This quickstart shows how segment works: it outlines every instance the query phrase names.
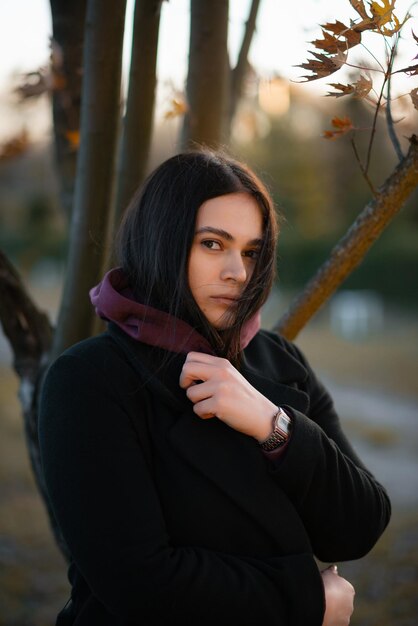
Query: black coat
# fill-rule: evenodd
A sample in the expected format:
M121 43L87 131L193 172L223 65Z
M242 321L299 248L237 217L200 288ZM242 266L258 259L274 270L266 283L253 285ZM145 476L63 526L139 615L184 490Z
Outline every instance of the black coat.
M177 355L171 363L153 375L162 351L134 341L112 324L106 333L73 346L52 365L44 383L40 414L40 444L46 482L54 512L74 560L68 575L73 584L73 602L58 622L80 626L165 625L169 623L185 626L321 626L325 604L322 582L313 554L325 563L359 558L370 550L388 523L391 505L383 488L363 465L344 436L330 398L295 345L267 331L260 331L246 348L242 375L275 404L292 408L294 426L290 442L280 462L272 463L263 454L255 439L235 431L216 418L203 420L193 414L192 405L177 383L185 356Z

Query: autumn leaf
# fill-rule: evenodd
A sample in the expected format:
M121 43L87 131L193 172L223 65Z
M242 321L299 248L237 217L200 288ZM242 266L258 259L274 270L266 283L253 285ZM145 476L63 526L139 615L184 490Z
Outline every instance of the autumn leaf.
M350 131L354 129L351 119L347 116L343 118L335 117L331 120L332 127L333 126L335 130L328 130L323 132L322 137L327 139L334 140L346 134Z
M29 137L28 131L25 129L23 129L20 134L13 138L0 145L0 162L9 160L13 158L17 157L23 154L28 150L30 142Z
M71 150L77 150L79 146L80 142L80 131L78 130L69 130L65 132L65 136L69 144Z
M334 96L338 98L339 97L351 94L355 91L352 85L346 85L339 83L329 83L329 85L335 89L341 91L339 92L329 92L325 95L328 96Z
M415 89L412 89L409 95L410 95L414 108L418 110L418 88L413 88Z
M351 94L358 98L365 98L373 87L373 83L370 77L362 75L360 75L359 79L354 83L346 85L339 83L330 83L329 85L339 91L335 92L328 92L327 96L331 96L340 97Z
M363 0L349 0L351 5L357 12L360 16L361 18L366 19L369 17L365 8Z
M361 98L365 98L369 93L373 86L373 80L368 76L360 75L359 79L354 83L352 85L354 89L354 93L356 97Z
M418 64L415 64L399 70L397 70L392 74L402 73L406 73L411 76L418 75Z
M329 34L322 28L323 39L318 39L311 42L315 47L323 50L328 53L332 54L336 53L340 49L345 49L346 47L345 43L333 35Z
M188 109L187 104L184 99L176 98L171 98L170 109L164 114L164 119L168 120L185 114Z
M382 27L387 23L395 20L398 21L396 17L392 15L395 7L395 0L382 0L383 5L381 5L375 1L370 2L370 9L373 16L378 26Z
M307 75L302 76L302 78L306 78L306 82L328 76L338 70L346 60L346 55L340 50L337 55L331 56L327 56L321 53L310 52L316 59L309 59L307 63L304 63L298 66L313 72L313 76Z
M340 22L336 22L335 24L325 24L322 28L323 39L318 39L310 42L316 47L330 54L334 54L341 50L341 51L345 51L361 42L361 34L350 29ZM344 39L340 39L341 36ZM335 34L330 34L331 32Z
M361 41L361 33L358 32L348 27L343 23L337 20L335 23L327 23L321 26L323 29L332 33L338 37L343 37L345 41L340 42L344 44L337 49L345 50L359 44Z

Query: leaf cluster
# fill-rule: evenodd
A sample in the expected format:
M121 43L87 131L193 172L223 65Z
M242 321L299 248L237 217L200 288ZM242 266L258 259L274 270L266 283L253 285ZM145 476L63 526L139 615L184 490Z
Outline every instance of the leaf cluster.
M317 39L311 42L320 52L309 52L315 57L298 66L312 72L312 74L302 76L307 82L328 76L340 69L347 61L348 50L356 46L362 42L362 33L366 31L374 32L386 37L391 37L399 32L410 16L406 15L401 22L394 13L396 0L382 0L382 5L375 1L369 2L366 9L365 0L348 0L360 17L350 21L350 27L338 20L321 25L323 39ZM400 71L418 74L418 63Z
M398 70L393 69L401 30L411 16L407 13L401 21L394 13L396 0L348 0L357 14L357 18L350 20L349 26L338 20L321 25L322 37L311 42L317 51L311 51L312 58L298 66L312 73L301 77L307 82L332 75L345 65L361 71L357 80L346 84L341 82L329 83L332 88L326 95L338 98L349 95L366 101L373 106L375 110L365 162L361 160L355 144L355 133L358 129L348 117L342 118L334 117L331 123L333 128L322 133L324 138L333 140L350 133L354 153L367 182L374 193L374 188L368 176L369 163L375 134L378 113L385 107L389 133L399 158L403 157L396 134L390 108L391 102L390 84L393 74L402 73L412 76L418 75L418 55L414 57L412 64ZM372 32L384 38L386 53L386 62L382 63L363 45L362 36L367 31ZM367 52L373 56L374 64L368 67L363 63L359 66L348 62L349 50L361 44ZM418 88L413 88L408 94L414 107L418 110ZM384 78L379 88L374 87L372 75L377 72ZM412 35L418 44L418 38L412 30Z

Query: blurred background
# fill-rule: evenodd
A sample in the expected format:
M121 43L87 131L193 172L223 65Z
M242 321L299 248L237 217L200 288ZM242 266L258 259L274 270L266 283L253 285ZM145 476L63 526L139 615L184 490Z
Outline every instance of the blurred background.
M333 395L345 429L366 464L387 488L393 503L393 521L374 550L363 560L340 565L340 571L357 589L353 626L417 626L418 614L418 195L416 191L368 254L366 259L299 335L296 340ZM318 36L318 23L349 19L350 7L347 0L301 0L294 4L263 0L249 57L251 67L232 129L230 151L253 167L267 184L283 217L279 246L278 282L263 312L263 325L272 327L371 197L347 140L327 141L320 137L334 115L354 117L359 125L370 129L373 112L362 100L325 98L328 79L303 85L296 82L303 71L295 66L307 60L308 42ZM33 299L55 323L65 275L68 244L68 219L61 207L53 149L51 97L47 90L36 98L22 98L16 88L29 79L23 75L47 66L50 54L51 18L47 0L17 0L0 4L0 246L17 267ZM0 333L0 626L45 626L54 623L54 617L69 595L64 561L55 545L29 463L18 395L19 381L12 368L12 354L6 338ZM181 112L173 109L182 100L187 69L189 4L184 0L163 2L158 60L158 83L155 122L148 170L177 151ZM370 174L379 186L398 163L382 120L379 124ZM230 0L229 56L236 57L249 9L249 1ZM418 113L400 97L396 105L397 132L405 149L408 137L418 129ZM398 53L411 60L416 53L416 44L406 31ZM132 24L132 3L128 3L124 65L126 73ZM408 86L399 85L399 95L417 85L416 77L408 77ZM397 2L401 16L409 3ZM371 44L374 55L385 54L382 49ZM359 137L360 147L368 140Z

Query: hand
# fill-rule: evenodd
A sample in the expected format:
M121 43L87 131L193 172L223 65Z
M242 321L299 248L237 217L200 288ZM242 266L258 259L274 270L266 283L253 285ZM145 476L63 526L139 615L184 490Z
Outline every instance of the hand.
M322 626L348 626L354 609L353 605L355 592L353 586L346 580L338 575L337 567L335 565L321 572L325 593L326 608Z
M272 431L273 426L272 421L278 407L271 402L254 388L232 365L228 360L198 352L189 352L183 367L179 382L181 387L185 389L188 397L194 405L193 410L200 418L205 419L215 416L234 429L262 441L268 437Z

